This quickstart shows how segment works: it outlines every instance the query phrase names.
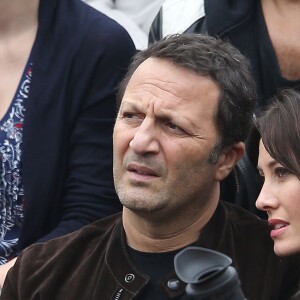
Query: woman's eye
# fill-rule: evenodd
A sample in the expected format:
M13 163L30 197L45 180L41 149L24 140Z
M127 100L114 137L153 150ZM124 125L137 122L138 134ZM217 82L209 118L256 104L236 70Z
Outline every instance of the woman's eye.
M275 170L275 172L276 176L281 177L287 176L288 175L292 173L287 169L283 167L277 167Z
M265 177L263 172L262 170L258 168L257 171L257 175L256 173L255 179L259 185L263 185L264 181L265 181Z

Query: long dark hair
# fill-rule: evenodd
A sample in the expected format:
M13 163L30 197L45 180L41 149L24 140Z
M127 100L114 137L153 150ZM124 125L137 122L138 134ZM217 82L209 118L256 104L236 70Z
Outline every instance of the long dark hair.
M256 122L263 144L270 155L277 161L300 179L300 92L292 89L284 89L275 97L271 100L271 104L264 110L261 116L259 116Z

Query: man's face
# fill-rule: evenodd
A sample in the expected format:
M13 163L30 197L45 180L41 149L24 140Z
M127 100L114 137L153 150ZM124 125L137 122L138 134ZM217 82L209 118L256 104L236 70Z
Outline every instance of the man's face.
M165 216L167 212L173 216L184 211L199 214L208 209L211 205L215 206L218 200L218 181L215 176L218 169L218 161L215 165L209 163L209 154L218 141L218 134L214 120L220 93L219 88L210 78L198 75L164 60L155 58L150 58L141 64L132 77L125 92L115 125L113 137L114 147L114 178L116 190L122 204L132 211L144 214L150 212L154 216Z

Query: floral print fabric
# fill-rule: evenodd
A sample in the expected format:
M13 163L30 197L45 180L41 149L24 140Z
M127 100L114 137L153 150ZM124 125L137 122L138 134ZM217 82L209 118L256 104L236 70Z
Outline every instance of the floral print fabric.
M16 255L18 239L23 221L24 212L24 189L22 181L22 169L21 148L23 133L23 128L25 112L25 103L28 97L32 74L32 65L30 62L26 67L15 96L7 112L0 122L0 264L4 264L10 259Z

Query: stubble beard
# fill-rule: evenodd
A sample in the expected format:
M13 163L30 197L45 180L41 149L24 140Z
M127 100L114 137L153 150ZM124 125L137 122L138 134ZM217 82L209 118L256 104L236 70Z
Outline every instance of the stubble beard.
M156 193L158 192L142 191L145 187L137 185L135 189L129 188L122 184L118 184L116 189L120 200L121 204L128 209L136 213L145 214L154 213L159 211L163 209L168 203L171 196L166 192L162 192Z

